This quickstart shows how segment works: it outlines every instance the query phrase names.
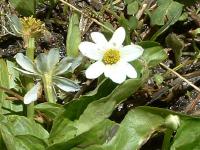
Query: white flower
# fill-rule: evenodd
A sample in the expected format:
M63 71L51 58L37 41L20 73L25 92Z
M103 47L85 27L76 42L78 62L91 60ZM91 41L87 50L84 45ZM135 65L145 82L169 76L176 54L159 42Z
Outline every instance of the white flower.
M93 32L91 33L91 37L94 42L95 43L86 41L80 43L79 48L82 54L89 58L93 60L96 60L96 62L89 66L85 73L86 73L86 77L89 79L94 79L98 77L102 74L104 73L105 76L109 78L114 82L119 83L119 84L126 80L126 75L130 78L135 78L137 77L137 73L135 69L129 62L133 61L141 56L143 52L143 48L140 46L132 44L131 45L123 46L123 42L125 38L125 31L123 27L119 27L114 33L112 37L109 41L107 41L103 34L98 32Z

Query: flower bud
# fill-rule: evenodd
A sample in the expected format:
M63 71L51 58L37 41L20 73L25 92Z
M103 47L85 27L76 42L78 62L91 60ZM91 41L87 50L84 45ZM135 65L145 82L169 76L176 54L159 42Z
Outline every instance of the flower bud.
M170 128L174 130L177 130L180 125L180 118L176 115L168 115L165 120L165 123L166 127Z

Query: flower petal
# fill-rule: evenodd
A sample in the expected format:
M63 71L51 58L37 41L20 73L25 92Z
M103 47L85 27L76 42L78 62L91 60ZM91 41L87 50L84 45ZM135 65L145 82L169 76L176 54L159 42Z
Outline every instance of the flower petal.
M128 62L132 61L138 58L142 55L144 50L141 46L132 44L133 45L129 45L125 46L124 47L120 49L121 54L121 58L124 60Z
M39 93L42 93L40 92L41 88L41 85L39 81L36 85L35 85L25 94L24 99L24 104L30 104L32 102L37 100L39 96Z
M106 65L104 73L106 77L108 77L114 82L120 84L126 80L126 74L125 69L121 63L116 63L118 64L110 65Z
M99 32L92 32L91 35L92 40L97 44L101 46L103 46L107 44L107 42L108 42L103 34Z
M130 64L129 63L126 63L125 62L124 67L126 70L126 75L130 78L137 78L137 72L134 67Z
M103 56L103 54L99 49L97 45L91 42L90 42L84 41L86 42L81 42L79 46L79 48L82 54L87 57L94 60L100 60Z
M117 48L121 46L123 43L125 39L125 29L123 27L119 27L114 33L112 37L109 42L109 45L110 43L113 47L117 47Z
M88 67L88 68L85 73L87 78L90 79L94 79L100 76L104 71L105 65L104 66L103 62L99 61L97 62L96 62Z

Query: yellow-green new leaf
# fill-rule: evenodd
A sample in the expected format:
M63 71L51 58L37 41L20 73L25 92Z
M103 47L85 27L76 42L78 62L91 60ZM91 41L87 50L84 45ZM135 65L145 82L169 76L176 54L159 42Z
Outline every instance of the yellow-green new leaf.
M67 35L66 48L67 48L66 50L67 56L76 57L80 54L79 53L78 47L81 41L81 33L79 27L79 17L77 13L73 13L70 19L70 21Z

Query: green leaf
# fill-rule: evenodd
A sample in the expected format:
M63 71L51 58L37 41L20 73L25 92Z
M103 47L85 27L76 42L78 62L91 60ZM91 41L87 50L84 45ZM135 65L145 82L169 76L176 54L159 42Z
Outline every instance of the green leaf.
M21 69L15 67L13 68L27 76L33 77L34 75L35 77L35 74L31 72Z
M47 54L45 53L41 53L36 57L35 64L37 71L41 73L42 74L46 73L54 69L56 68L54 67L58 67L56 65L59 61L60 58L59 49L55 48L52 48Z
M66 57L64 58L59 62L54 70L54 73L53 74L57 75L61 75L66 73L69 72L73 73L74 71L82 62L83 57L81 56L79 56L75 58L71 57Z
M31 135L17 135L19 136L15 136L15 144L16 150L46 150L47 144L44 140L38 138Z
M176 66L180 64L182 54L182 50L183 50L185 46L184 47L184 43L176 34L172 33L168 35L165 40L168 47L172 49L173 53L174 53Z
M43 103L36 105L35 106L35 110L38 111L42 112L43 113L48 117L52 119L56 119L54 118L57 117L60 113L64 111L64 109L62 105L58 104L51 103L45 102L47 103Z
M58 48L54 48L50 49L50 50L47 55L48 67L48 68L52 68L56 66L55 65L59 62L60 57L59 50Z
M48 136L48 132L44 129L38 124L35 123L35 122L24 117L18 116L12 116L4 117L0 116L0 143L1 143L0 147L2 150L6 149L7 150L19 150L17 149L24 150L41 150L45 149L46 146L47 148L47 143L46 143Z
M9 77L9 88L14 89L18 91L22 91L22 87L20 87L17 83L17 81L21 80L19 78L19 72L16 70L12 68L16 67L16 63L12 61L8 60L6 60L7 66Z
M90 145L101 144L102 144L110 140L115 134L119 126L118 124L109 120L105 120L87 132L84 133L72 139L67 142L58 143L50 146L48 149L49 150L64 150L71 149L77 147L85 147Z
M90 150L116 150L116 148L121 150L121 149L125 150L132 149L140 149L142 145L146 143L151 137L154 133L159 132L165 131L167 129L166 122L167 116L172 115L176 115L180 117L181 119L181 125L178 129L177 133L175 136L171 150L190 150L188 149L194 150L198 150L200 145L199 143L200 131L199 133L200 128L199 123L200 125L200 118L188 116L180 113L175 112L165 109L150 107L142 106L144 107L139 107L128 112L128 113L124 119L121 123L119 128L113 138L109 141L99 145L94 145L86 147L79 149ZM190 137L189 139L187 138Z
M33 73L36 73L37 75L37 72L34 67L33 62L26 56L25 56L21 53L17 53L15 57L16 61L23 69Z
M64 91L69 92L74 92L80 90L80 86L73 81L63 77L54 76L56 77L53 77L53 83L59 88Z
M177 132L170 150L199 150L200 148L200 141L199 143L200 137L200 119L190 119L183 121Z
M183 5L173 1L174 0L167 0L169 1L163 0L159 0L159 5L160 5L151 16L151 20L152 24L164 25L151 37L152 42L153 41L156 40L158 36L159 36L164 32L172 25L178 20L181 15L183 7ZM165 23L164 18L167 17L167 21ZM162 4L163 6L161 6ZM164 10L163 8L164 7Z
M7 96L4 91L0 90L0 113L3 114L8 114L13 113L11 114L17 113L21 113L22 111L22 105L18 103L7 100L6 99ZM1 58L0 59L0 86L1 86L5 88L9 88L7 89L13 88L13 85L10 85L11 79L12 74L9 74L7 66L6 61Z
M90 150L94 149L97 150L115 150L116 148L122 150L127 150L131 149L135 150L140 148L151 136L155 131L159 130L159 129L163 124L165 119L162 117L156 114L143 110L139 108L134 109L128 112L128 113L120 125L120 127L117 132L115 136L110 141L105 143L105 144L97 146L92 146L85 149Z
M105 80L98 85L95 90L86 95L81 97L77 100L72 101L65 105L64 107L65 111L63 113L56 117L55 121L54 121L52 129L50 133L50 137L49 139L50 143L57 143L66 141L74 137L75 133L77 129L75 127L71 126L71 123L73 123L73 121L79 118L90 102L97 100L108 95L113 89L116 85L112 81L107 79L108 80ZM105 88L108 87L110 88Z
M0 140L2 144L0 147L2 150L17 150L15 147L15 140L11 130L6 124L2 123L0 123L0 138L1 136Z
M7 117L8 123L8 124L11 128L12 129L12 133L15 135L31 135L37 137L41 139L47 139L49 136L48 132L40 125L36 123L32 120L27 119L26 117L20 116L11 115Z
M54 70L53 69L54 73L53 74L57 75L61 75L67 72L67 70L68 72L72 64L72 61L73 59L66 57L62 59L58 64Z
M129 19L129 26L131 30L133 30L137 28L138 22L137 18L135 16L131 16Z
M157 0L158 6L152 14L151 17L151 24L154 25L164 25L167 19L168 20L172 20L177 13L181 15L183 5L172 0ZM174 20L173 23L174 23L178 20Z
M35 62L36 68L38 72L44 74L42 73L46 73L51 69L53 68L49 68L48 63L48 61L47 54L43 53L40 53L36 58Z
M67 56L76 57L79 55L79 51L78 47L81 41L81 33L79 27L79 17L77 13L73 13L70 19L67 35L66 48L67 48L66 50Z
M37 8L35 8L37 4L37 2L36 4L37 0L9 0L9 1L14 8L15 6L15 8L21 15L26 16L34 15L35 13L35 9Z
M20 20L16 15L11 15L7 14L7 16L9 23L10 27L12 31L16 36L21 37L22 27Z
M90 103L86 109L76 122L74 124L77 129L76 135L78 135L89 130L96 125L102 121L110 116L117 105L125 100L132 94L146 81L146 77L148 76L147 70L146 71L147 74L144 74L141 78L135 79L129 79L123 83L124 84L118 86L106 97L100 99L96 101Z
M76 57L72 62L72 64L69 70L69 72L73 73L77 67L81 65L83 58L83 56L79 55L81 56Z
M0 72L0 86L7 88L9 88L9 79L8 72L7 68L6 63L1 57L0 59L0 69L1 67ZM6 106L8 107L10 105L8 101L6 101L6 93L5 95L4 91L0 90L0 110L2 115L3 112L2 107L6 107Z
M127 10L127 14L130 15L135 15L137 12L139 8L139 5L137 1L135 1L133 2L129 4L128 3Z
M138 44L144 48L144 52L142 56L142 57L148 65L148 67L153 67L157 65L161 62L165 60L167 58L167 54L166 53L159 43L154 42L150 41L145 41L138 43Z

